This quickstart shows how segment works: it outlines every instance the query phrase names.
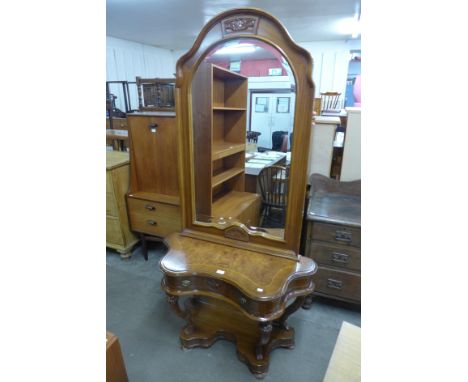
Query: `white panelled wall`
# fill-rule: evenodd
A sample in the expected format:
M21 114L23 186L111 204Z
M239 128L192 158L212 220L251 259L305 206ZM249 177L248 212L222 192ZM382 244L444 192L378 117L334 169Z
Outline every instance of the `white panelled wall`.
M174 78L175 68L174 56L171 50L156 47L107 36L106 57L106 81L130 81L134 82L137 76L145 78ZM116 106L123 111L125 111L123 96L120 85L112 84L110 86L111 93L117 95ZM136 85L130 85L131 108L138 109L138 99Z
M136 76L145 77L173 78L177 60L188 50L170 50L124 40L107 36L107 80L120 80L135 81ZM313 79L316 86L315 96L319 98L321 92L337 91L341 93L341 101L344 102L349 61L351 57L350 50L361 49L360 40L343 41L303 42L299 44L310 52L314 60L313 73ZM117 106L123 110L123 96L119 88L115 85L110 89L118 98L116 102ZM131 86L131 108L138 108L138 100L135 86Z

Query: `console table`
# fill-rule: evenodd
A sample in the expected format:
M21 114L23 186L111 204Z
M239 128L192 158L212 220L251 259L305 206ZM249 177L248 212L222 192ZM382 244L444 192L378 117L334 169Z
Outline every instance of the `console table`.
M260 253L213 243L182 236L178 233L170 235L165 241L170 249L159 265L163 273L162 287L167 294L167 300L176 314L188 323L179 331L182 348L209 347L219 339L225 339L236 343L238 358L247 364L252 373L258 378L262 378L267 374L270 352L279 347L294 348L294 329L287 324L287 318L301 306L305 297L314 290L313 275L316 271L316 265L310 258L299 256L298 262L283 258L265 255ZM178 300L183 296L188 296L183 310L180 306ZM294 302L287 306L288 302L293 298Z

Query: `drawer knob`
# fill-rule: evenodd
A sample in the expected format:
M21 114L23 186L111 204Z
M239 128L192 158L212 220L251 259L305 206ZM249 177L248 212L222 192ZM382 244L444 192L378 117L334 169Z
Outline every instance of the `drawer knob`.
M337 230L335 234L335 240L338 241L343 242L350 243L352 239L352 233L347 231L341 230Z
M333 279L327 279L327 287L333 289L338 289L338 290L342 289L343 283L342 281Z
M153 211L155 210L155 206L148 204L144 206L146 207L145 208L148 210Z
M246 304L247 301L245 297L240 297L239 300L240 304L242 304L242 305Z
M150 130L152 133L156 133L157 132L156 127L157 129L158 125L157 123L150 123L148 126Z
M147 220L147 222L149 225L156 226L157 224L157 222L153 220Z
M191 281L186 279L184 281L183 279L181 283L183 287L187 287L191 285Z
M347 254L335 252L332 252L330 255L330 260L335 263L343 264L347 264L349 261L349 255Z

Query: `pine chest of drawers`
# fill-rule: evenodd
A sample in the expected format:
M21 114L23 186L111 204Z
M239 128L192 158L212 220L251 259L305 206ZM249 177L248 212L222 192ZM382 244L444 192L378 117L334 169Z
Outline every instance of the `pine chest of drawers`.
M314 173L311 178L311 188L307 214L307 229L305 251L306 255L314 259L318 265L318 270L314 279L316 286L314 294L326 297L354 303L360 303L361 285L361 250L360 193L360 181L348 182L339 182ZM311 296L307 299L304 307L309 307L311 303Z
M129 153L109 151L106 154L106 246L117 250L123 258L131 256L132 247L138 242L138 238L130 231L125 200L125 195L129 186Z

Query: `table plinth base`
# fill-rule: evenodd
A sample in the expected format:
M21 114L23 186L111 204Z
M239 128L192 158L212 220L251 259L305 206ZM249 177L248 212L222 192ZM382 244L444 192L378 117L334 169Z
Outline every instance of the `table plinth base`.
M270 352L276 348L281 347L290 349L294 348L294 329L275 321L271 323L268 340L263 342L260 347L262 332L260 323L250 319L234 306L223 301L205 297L197 297L186 300L186 317L189 323L180 331L180 339L183 348L210 347L218 340L227 340L236 343L238 359L247 364L252 373L258 378L264 378L268 370Z

